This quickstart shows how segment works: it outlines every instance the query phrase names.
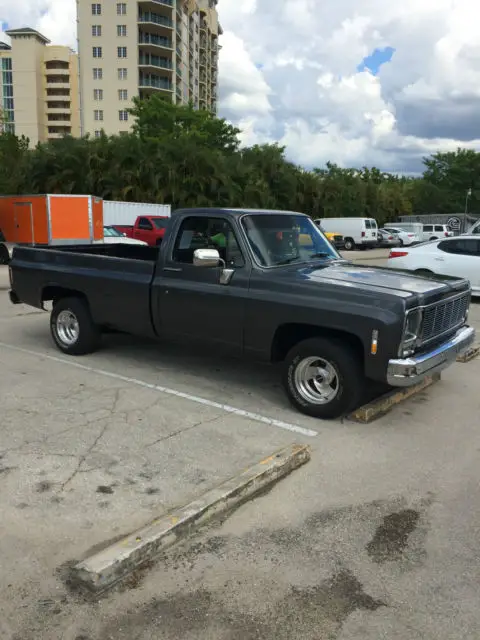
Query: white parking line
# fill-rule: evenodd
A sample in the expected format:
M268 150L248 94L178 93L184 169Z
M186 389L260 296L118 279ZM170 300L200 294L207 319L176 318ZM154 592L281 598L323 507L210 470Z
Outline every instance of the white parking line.
M111 378L150 389L169 395L214 408L222 410L226 412L275 427L291 431L309 437L314 437L318 435L318 432L313 430L248 411L228 405L166 387L149 383L138 379L81 364L75 361L15 346L0 342L0 346L6 349L49 360L99 375Z

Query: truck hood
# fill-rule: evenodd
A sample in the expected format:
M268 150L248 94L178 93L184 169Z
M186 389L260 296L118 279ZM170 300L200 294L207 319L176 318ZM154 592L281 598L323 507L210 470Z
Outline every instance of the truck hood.
M438 277L430 279L414 275L404 271L394 270L378 267L363 266L341 261L337 261L330 263L326 262L295 268L295 279L313 284L324 284L328 283L340 286L364 290L385 295L389 295L406 299L414 298L422 304L434 302L446 296L469 289L468 281L461 279L452 279Z

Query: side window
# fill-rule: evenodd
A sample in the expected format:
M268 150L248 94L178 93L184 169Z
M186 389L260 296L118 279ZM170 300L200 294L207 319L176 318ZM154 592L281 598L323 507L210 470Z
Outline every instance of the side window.
M444 228L443 225L435 225L435 230L436 232L440 232L442 233L444 232Z
M148 230L152 230L153 226L150 221L146 218L140 218L137 226L138 226L139 229Z
M188 264L193 264L193 254L196 249L209 248L217 249L221 257L225 262L227 266L239 268L244 266L245 262L232 227L228 221L218 218L190 217L183 220L177 235L172 253L172 261Z
M439 245L439 249L446 252L459 255L476 256L480 256L480 242L475 239L458 239L450 241L442 241Z
M433 230L433 225L424 225L423 227L423 231L426 232L432 232Z
M370 229L372 228L370 220L365 220L365 227L366 229Z

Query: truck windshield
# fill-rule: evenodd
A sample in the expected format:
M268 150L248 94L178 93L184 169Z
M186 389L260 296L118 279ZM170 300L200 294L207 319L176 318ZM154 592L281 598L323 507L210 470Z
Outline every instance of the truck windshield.
M316 225L307 216L269 213L267 214L248 214L242 220L242 224L253 252L260 265L267 267L279 266L299 262L307 262L318 259L323 260L341 259L334 247L322 234Z

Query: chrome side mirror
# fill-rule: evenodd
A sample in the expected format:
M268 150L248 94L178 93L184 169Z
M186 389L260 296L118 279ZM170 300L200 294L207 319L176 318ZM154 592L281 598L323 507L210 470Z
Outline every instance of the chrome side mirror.
M219 252L215 249L195 249L193 257L193 262L194 266L199 267L218 267L221 260Z

